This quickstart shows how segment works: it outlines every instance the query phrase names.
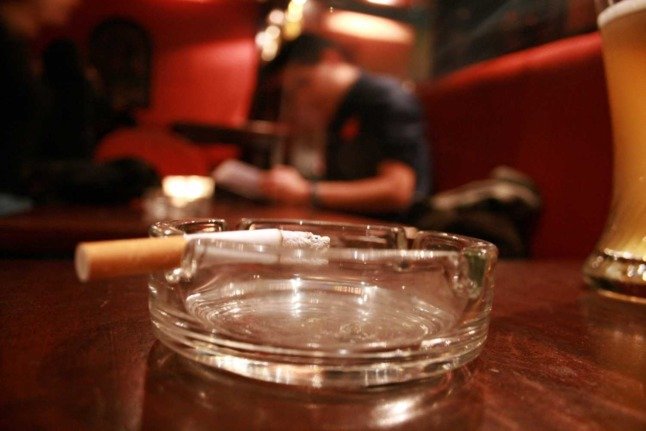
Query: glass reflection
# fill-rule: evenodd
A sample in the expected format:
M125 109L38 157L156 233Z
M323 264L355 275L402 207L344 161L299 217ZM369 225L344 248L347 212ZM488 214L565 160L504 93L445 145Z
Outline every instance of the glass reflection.
M204 367L183 358L157 342L149 354L142 421L142 429L241 430L257 429L268 430L418 430L468 430L477 429L483 417L483 403L481 389L474 385L471 378L478 365L465 367L440 378L416 384L410 384L366 390L345 392L288 387L253 381Z

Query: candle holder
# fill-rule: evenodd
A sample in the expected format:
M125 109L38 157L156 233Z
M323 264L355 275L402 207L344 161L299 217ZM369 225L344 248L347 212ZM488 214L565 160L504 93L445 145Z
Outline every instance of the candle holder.
M145 194L143 201L144 210L150 220L162 220L179 219L189 217L204 217L208 215L210 208L210 204L214 194L215 182L212 177L191 175L187 176L174 175L176 176L167 176L162 179L162 187Z

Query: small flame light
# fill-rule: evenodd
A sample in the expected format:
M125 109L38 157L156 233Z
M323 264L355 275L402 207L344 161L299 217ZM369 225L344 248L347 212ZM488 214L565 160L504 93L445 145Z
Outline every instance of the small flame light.
M177 176L167 176L162 179L162 187L151 190L143 197L143 206L145 217L152 221L179 219L189 217L205 217L209 215L211 207L211 202L215 189L215 179L208 176Z
M162 189L164 194L172 200L174 204L179 206L201 199L211 198L214 192L215 182L213 178L205 176L176 176L167 176L162 179Z

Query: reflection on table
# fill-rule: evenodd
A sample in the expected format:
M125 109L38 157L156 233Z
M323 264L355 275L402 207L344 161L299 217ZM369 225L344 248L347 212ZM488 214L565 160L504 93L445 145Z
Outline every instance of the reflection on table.
M412 384L352 392L312 391L305 389L256 382L206 368L181 357L157 342L151 350L148 358L142 421L142 429L183 429L236 430L240 429L277 430L329 429L334 430L370 430L414 429L463 430L476 429L482 415L482 391L470 382L474 367L468 367L440 378L420 384ZM174 405L172 410L166 409L167 405Z

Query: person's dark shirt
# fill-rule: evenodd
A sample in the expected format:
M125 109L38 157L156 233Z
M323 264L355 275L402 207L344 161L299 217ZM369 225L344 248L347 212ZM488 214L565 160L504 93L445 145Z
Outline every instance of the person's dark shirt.
M400 161L414 169L416 176L415 201L421 200L429 194L431 189L429 151L426 132L426 127L421 107L414 95L403 89L398 81L389 77L363 73L347 93L328 129L325 179L330 180L355 180L375 176L380 163L386 160ZM398 218L397 215L381 215L390 218Z

